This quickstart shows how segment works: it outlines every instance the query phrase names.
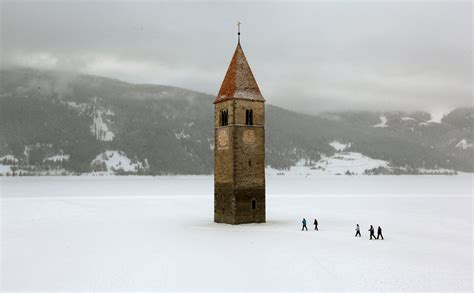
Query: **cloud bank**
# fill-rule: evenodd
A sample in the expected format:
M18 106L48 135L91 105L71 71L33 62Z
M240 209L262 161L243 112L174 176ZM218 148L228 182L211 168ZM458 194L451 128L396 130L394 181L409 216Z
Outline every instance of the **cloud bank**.
M447 111L455 107L472 105L472 2L393 1L374 2L155 2L20 2L1 3L1 67L16 66L69 70L107 76L137 83L152 83L178 86L213 94L217 93L237 42L236 29L238 19L242 22L242 45L264 96L269 103L308 113L345 110L426 110L434 112Z

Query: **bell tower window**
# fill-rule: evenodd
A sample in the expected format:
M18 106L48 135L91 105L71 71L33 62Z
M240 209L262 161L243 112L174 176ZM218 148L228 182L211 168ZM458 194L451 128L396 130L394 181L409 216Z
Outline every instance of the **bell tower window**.
M221 110L220 113L220 126L224 126L228 125L228 110L224 109L226 110Z
M252 199L251 203L252 207L252 210L256 210L256 206L257 202L256 204L256 199Z
M246 125L253 125L253 110L249 109L247 109L246 112Z

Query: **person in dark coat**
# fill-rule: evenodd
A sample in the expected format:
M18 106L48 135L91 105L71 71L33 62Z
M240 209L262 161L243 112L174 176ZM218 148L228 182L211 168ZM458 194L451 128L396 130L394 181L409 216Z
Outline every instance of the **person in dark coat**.
M306 220L307 219L303 218L302 223L303 227L302 228L302 232L305 228L307 232L308 230L308 229L306 225Z
M318 223L317 219L314 219L314 222L315 230L318 231Z
M384 238L382 234L382 230L380 226L378 226L378 232L376 240L377 238L378 240L380 236L383 241L384 239Z
M374 233L374 229L372 225L370 225L370 227L368 231L370 232L370 240L372 240L372 236L375 240L376 238Z
M361 237L360 228L358 223L355 230L356 230L355 238L356 237L358 236Z

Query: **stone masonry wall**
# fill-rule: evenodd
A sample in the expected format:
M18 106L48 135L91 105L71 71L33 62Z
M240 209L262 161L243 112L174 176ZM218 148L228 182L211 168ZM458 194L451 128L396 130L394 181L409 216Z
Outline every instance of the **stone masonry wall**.
M214 216L215 222L234 224L265 222L265 145L264 118L264 102L234 99L215 104L215 122L214 155L215 169ZM223 108L228 110L228 126L220 126L220 112ZM253 109L253 125L245 125L246 109ZM227 145L224 141L227 136Z

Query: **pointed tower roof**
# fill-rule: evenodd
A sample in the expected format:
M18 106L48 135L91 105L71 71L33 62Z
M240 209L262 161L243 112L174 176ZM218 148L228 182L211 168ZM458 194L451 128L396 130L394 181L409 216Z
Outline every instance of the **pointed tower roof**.
M234 99L244 99L264 102L265 101L260 91L240 44L240 39L235 51L222 84L218 94L213 104L227 100Z

